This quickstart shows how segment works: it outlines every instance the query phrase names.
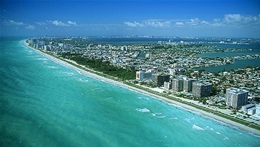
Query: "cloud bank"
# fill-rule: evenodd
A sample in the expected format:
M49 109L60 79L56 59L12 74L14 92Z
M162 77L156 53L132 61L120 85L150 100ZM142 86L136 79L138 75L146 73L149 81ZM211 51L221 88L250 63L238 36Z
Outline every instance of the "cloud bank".
M200 20L199 18L193 18L186 20L181 20L183 21L177 20L168 20L164 21L158 20L146 20L139 22L135 21L133 22L127 21L123 23L129 27L162 27L160 28L167 27L186 27L190 26L195 27L203 27L207 26L212 27L222 27L224 26L229 27L227 26L233 27L237 26L240 27L244 27L253 26L260 27L260 14L256 16L247 16L239 14L225 14L222 19L216 18L212 20L208 21L204 20Z
M67 21L67 23L65 23L61 21L57 20L52 20L54 21L47 21L49 22L56 26L77 26L77 23L72 21Z

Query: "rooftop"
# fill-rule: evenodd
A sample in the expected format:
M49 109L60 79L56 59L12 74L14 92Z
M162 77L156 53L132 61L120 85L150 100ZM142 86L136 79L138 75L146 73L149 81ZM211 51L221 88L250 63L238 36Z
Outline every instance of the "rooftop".
M247 93L248 91L236 88L235 88L231 87L233 88L228 88L227 91L231 93L242 94L243 93Z
M201 81L198 81L194 82L194 84L202 86L208 86L213 84L210 83Z

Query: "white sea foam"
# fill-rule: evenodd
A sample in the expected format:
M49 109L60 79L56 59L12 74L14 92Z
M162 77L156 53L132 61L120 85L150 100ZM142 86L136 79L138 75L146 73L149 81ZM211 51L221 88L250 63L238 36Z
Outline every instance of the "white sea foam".
M164 118L167 117L161 114L163 113L152 113L152 115L157 117L158 118Z
M145 97L137 97L138 99L142 99L149 100L149 98Z
M150 110L146 108L137 108L136 110L140 112L146 113L151 111Z
M60 73L64 74L71 76L75 74L71 72L70 72L62 72Z
M208 126L207 126L203 129L208 130L214 131L214 129Z
M193 123L192 129L197 130L204 130L204 129L194 124Z
M157 116L157 118L165 118L167 116Z
M78 81L83 82L84 83L89 81L87 80L85 80L81 78L79 78Z
M179 118L175 117L174 117L169 119L176 120Z
M230 140L228 139L230 138L226 137L222 140Z
M220 132L216 132L216 134L222 134Z
M194 117L192 118L188 119L190 118L185 118L185 121L189 122L190 124L192 119L193 121L195 118Z
M57 69L57 67L55 66L48 66L48 68Z

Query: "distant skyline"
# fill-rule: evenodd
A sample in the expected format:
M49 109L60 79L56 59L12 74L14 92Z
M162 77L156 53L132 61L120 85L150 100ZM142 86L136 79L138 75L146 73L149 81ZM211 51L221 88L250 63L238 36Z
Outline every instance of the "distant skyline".
M1 23L0 36L90 36L128 36L132 35L147 36L165 36L188 37L247 37L260 38L260 0L94 0L89 0L85 1L81 0L57 0L53 1L49 0L2 0L0 3L0 11Z

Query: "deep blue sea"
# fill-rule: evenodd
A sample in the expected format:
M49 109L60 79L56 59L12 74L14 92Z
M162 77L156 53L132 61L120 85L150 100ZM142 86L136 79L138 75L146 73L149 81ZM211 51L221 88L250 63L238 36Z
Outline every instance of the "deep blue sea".
M46 58L42 55L29 48L24 46L20 38L1 38L0 71L0 141L1 147L18 147L20 146L29 147L33 146L38 147L64 147L68 146L75 147L139 147L170 147L174 146L187 147L228 147L232 146L241 147L256 147L260 145L260 138L222 123L185 110L160 101L148 96L138 93L81 75L76 71L62 66Z

